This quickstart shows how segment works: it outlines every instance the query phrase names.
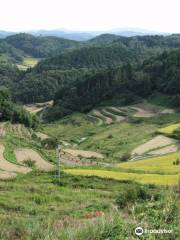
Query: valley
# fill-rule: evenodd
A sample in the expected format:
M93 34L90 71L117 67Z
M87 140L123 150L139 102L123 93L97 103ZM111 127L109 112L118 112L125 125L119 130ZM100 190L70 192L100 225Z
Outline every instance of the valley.
M1 224L0 239L5 240L16 240L51 239L72 240L137 239L134 233L134 228L140 224L153 229L164 228L172 229L173 235L155 235L151 238L146 235L143 239L167 239L176 240L179 234L178 222L179 218L180 152L180 90L179 86L180 66L180 39L178 34L166 36L144 36L124 37L111 34L104 34L87 41L82 42L54 37L34 36L29 34L21 33L0 40L0 124L0 220ZM58 144L61 150L58 157L57 150ZM57 177L60 169L60 180ZM60 158L60 168L57 163Z

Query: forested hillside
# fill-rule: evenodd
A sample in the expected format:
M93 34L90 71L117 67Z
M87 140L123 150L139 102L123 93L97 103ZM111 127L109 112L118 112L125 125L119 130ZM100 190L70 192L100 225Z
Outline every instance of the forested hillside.
M11 36L10 36L6 38L7 43L11 44L13 46L18 49L22 50L27 54L34 57L41 58L46 58L46 57L55 55L60 54L66 49L70 49L79 46L79 43L75 41L56 37L36 37L32 35L23 33L15 35Z
M127 48L120 46L114 46L110 45L112 46L85 47L54 57L43 61L36 67L37 71L56 69L61 69L63 70L75 68L77 69L82 68L86 68L91 69L93 68L97 69L113 67L119 65L123 63L132 62L138 61L138 53L134 50L130 50Z
M78 42L55 37L36 37L29 34L22 33L8 37L0 41L0 84L9 87L12 92L13 99L19 102L30 103L47 101L52 99L59 88L60 93L64 87L70 88L79 83L83 85L86 82L95 81L98 77L103 75L104 80L111 70L113 73L117 71L116 69L124 69L123 65L131 65L132 73L127 73L130 78L115 74L112 78L118 78L120 82L128 80L130 84L124 87L130 91L139 84L145 84L144 92L160 91L165 94L173 94L178 95L179 89L175 84L179 75L178 71L178 52L168 53L180 47L180 35L160 36L148 36L126 37L117 36L112 34L104 34L88 41L84 42ZM38 65L24 72L20 71L15 67L14 63L22 62L25 56L32 56L38 58L46 58L40 61ZM164 55L160 55L165 51Z
M78 81L59 90L55 95L54 102L55 102L54 109L50 110L46 117L52 120L53 119L59 118L75 111L85 112L100 104L104 101L114 98L118 98L123 99L123 104L131 103L140 97L144 98L156 92L162 93L170 96L172 106L179 107L180 105L180 50L169 52L170 53L165 52L159 56L145 61L142 65L134 67L129 64L116 69L106 70L87 77L80 81Z
M53 99L55 94L57 90L58 89L66 85L71 85L73 82L78 80L84 76L88 74L89 75L96 71L84 69L60 70L56 69L58 70L51 70L39 72L33 71L28 72L22 77L20 79L16 84L16 88L13 94L14 97L17 101L27 103L31 103L48 101Z
M0 120L3 121L9 121L13 123L21 123L28 127L35 127L38 125L38 121L36 117L37 116L33 116L29 113L22 107L13 103L11 99L10 94L7 88L3 87L1 87L0 90Z
M1 40L0 38L0 64L13 63L21 62L23 58L24 52L19 49L14 48L13 46L9 44L4 40Z
M167 36L154 35L144 36L124 37L111 34L103 34L101 35L96 37L88 41L87 42L88 45L115 45L123 46L128 48L135 49L140 49L144 51L145 49L149 49L152 51L157 51L166 49L179 48L180 46L180 36L179 34L175 34Z
M5 86L11 89L14 89L15 91L15 87L18 80L19 79L20 79L22 75L23 77L23 73L18 70L17 67L11 64L5 63L7 64L4 64L0 63L0 86Z

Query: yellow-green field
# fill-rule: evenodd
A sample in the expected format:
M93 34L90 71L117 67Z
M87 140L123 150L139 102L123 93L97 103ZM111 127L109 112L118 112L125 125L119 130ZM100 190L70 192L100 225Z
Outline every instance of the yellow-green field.
M135 170L135 171L138 170L147 171L151 173L155 172L153 173L159 172L163 174L175 174L179 173L180 175L180 165L173 165L173 162L179 159L180 161L180 152L175 152L177 153L174 153L162 156L150 158L148 159L130 162L129 162L118 164L116 166L122 169Z
M121 170L119 171L100 170L82 169L68 169L64 170L65 172L73 175L90 176L96 176L106 178L110 178L118 180L132 180L145 184L168 185L177 185L180 179L180 165L175 165L172 163L179 159L180 159L180 152L176 152L178 153L175 153L163 156L151 158L149 159L123 163L114 165ZM146 172L148 173L143 173L137 172L140 171ZM123 170L126 171L128 170L130 172L123 172Z
M178 124L173 124L163 128L161 128L157 131L160 133L167 134L172 134L176 129L180 128L180 123L176 123Z
M180 176L180 175L170 175L150 174L146 174L130 173L120 172L103 170L99 170L79 169L67 169L63 171L67 172L66 173L74 175L87 176L95 176L104 178L108 178L118 180L132 180L145 184L168 185L174 185L178 183Z
M26 70L31 67L34 67L39 61L39 59L31 57L25 57L22 63L23 64L17 64L17 67L21 70Z

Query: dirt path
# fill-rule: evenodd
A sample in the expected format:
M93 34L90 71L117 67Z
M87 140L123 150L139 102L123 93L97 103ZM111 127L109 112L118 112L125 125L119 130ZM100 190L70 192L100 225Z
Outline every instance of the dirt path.
M19 163L23 163L25 161L31 159L29 160L35 161L35 164L38 169L42 171L50 171L54 169L54 165L53 165L50 163L46 161L35 151L31 149L25 148L21 148L23 149L17 149L15 152L16 158Z
M81 156L81 157L90 158L94 157L95 158L99 158L103 159L104 158L102 154L96 152L90 151L77 150L73 149L64 149L63 151L72 155L76 157Z
M25 173L23 174L30 172L31 170L31 169L27 167L21 166L11 163L6 160L5 159L3 153L4 155L4 147L1 143L0 145L0 169L3 170L10 172Z
M154 138L146 143L141 145L133 150L132 153L133 154L141 155L144 154L144 153L154 149L166 146L174 143L174 140L165 136L161 135L155 137Z

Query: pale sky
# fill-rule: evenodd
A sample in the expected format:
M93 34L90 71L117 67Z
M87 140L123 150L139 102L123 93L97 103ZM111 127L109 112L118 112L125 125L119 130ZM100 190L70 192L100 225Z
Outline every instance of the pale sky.
M88 31L93 30L97 31L100 30L108 30L116 28L124 28L128 27L133 28L140 28L164 32L180 32L180 0L29 0L0 0L0 30L20 31L42 29L52 29L63 28L67 29Z

